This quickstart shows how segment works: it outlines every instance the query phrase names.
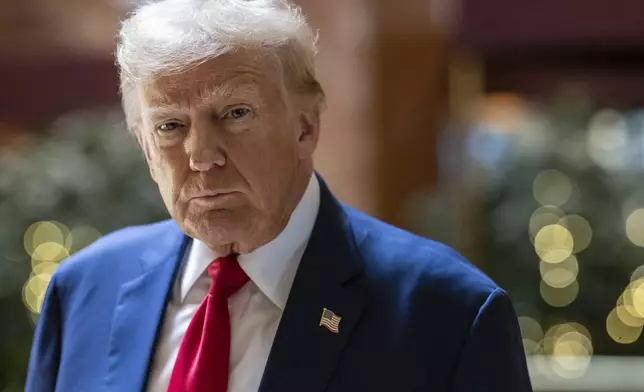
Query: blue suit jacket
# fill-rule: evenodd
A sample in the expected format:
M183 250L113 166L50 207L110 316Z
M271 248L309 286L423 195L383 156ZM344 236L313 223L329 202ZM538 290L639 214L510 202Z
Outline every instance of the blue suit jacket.
M260 392L355 392L359 391L480 392L531 392L516 316L506 293L451 249L385 224L338 203L322 182L320 210L309 243L298 270L261 382ZM145 386L164 310L188 239L171 220L151 225L128 228L109 235L65 261L55 273L48 289L33 341L26 392L127 392L142 391ZM342 317L338 335L319 326L322 308L329 308Z

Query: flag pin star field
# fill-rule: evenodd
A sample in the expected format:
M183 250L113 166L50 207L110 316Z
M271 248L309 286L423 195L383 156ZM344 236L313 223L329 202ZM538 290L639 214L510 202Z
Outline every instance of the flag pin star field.
M334 313L334 312L326 308L323 308L321 318L318 326L323 326L333 333L338 334L339 332L339 326L342 318Z

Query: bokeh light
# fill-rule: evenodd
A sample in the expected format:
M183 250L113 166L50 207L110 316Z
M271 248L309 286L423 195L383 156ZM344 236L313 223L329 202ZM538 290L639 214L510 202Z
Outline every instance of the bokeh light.
M628 145L628 126L624 117L618 111L607 109L597 111L597 113L589 120L589 127L587 135L587 150L590 157L600 166L606 169L612 170L624 168L630 159L627 149Z
M531 340L532 339L527 339L523 338L522 341L525 355L534 355L538 353L539 353L540 347L540 342Z
M644 247L644 209L637 209L628 216L626 220L626 232L627 236L632 243L640 247Z
M558 222L558 223L569 230L574 240L573 253L579 253L588 247L592 238L592 228L587 220L581 216L577 215L567 215Z
M642 332L642 326L630 326L624 323L620 318L618 314L617 309L613 309L609 314L606 321L606 329L609 336L616 342L622 344L629 344L635 342L640 336Z
M538 321L530 317L526 316L522 316L518 318L524 347L526 354L534 354L539 350L540 346L540 342L543 337L543 330L540 325Z
M564 216L564 212L560 209L556 207L552 206L541 206L535 210L531 216L529 226L530 238L532 243L534 243L534 239L538 232L544 227L550 225L557 224Z
M61 262L71 254L89 245L101 236L100 232L90 227L77 227L70 231L65 225L59 222L50 222L42 221L33 224L25 231L23 241L25 250L31 257L32 272L29 279L23 287L23 301L26 307L34 314L39 313L47 288L52 276Z
M48 242L40 244L33 252L32 257L32 268L36 268L37 265L43 262L51 262L55 263L59 262L68 256L67 250L62 244L55 242Z
M637 318L644 318L644 279L637 279L628 285L618 300L617 305L622 305L628 313Z
M577 279L570 284L562 288L556 288L551 286L542 280L540 284L540 293L543 300L552 307L564 307L572 303L576 298L579 292L579 285Z
M634 314L634 309L628 310L626 305L618 305L615 309L617 316L622 323L630 327L634 327L635 328L644 326L644 318Z
M44 273L32 276L27 282L23 288L23 300L26 307L33 313L40 313L43 300L52 275Z
M574 332L580 333L586 337L590 342L591 336L589 330L583 325L579 323L575 322L567 322L565 323L557 324L550 327L544 335L543 341L544 353L548 355L552 355L554 351L554 345L557 339L567 333ZM587 349L592 351L592 345Z
M579 267L577 259L574 255L573 254L562 262L554 264L542 260L540 263L540 273L544 282L550 286L556 288L563 288L573 283L576 279L579 271Z
M53 274L59 265L59 264L55 262L45 261L40 263L39 263L33 267L33 274L38 275L40 274L53 275Z
M644 278L644 265L637 267L633 272L630 280L633 281L643 278Z
M581 377L586 373L593 353L593 346L590 333L587 328L580 324L575 322L554 325L545 334L542 345L544 354L550 356L550 368L560 377L569 379Z
M35 250L41 245L47 243L57 243L63 245L66 237L70 230L64 225L58 222L41 221L33 224L26 230L23 239L25 251L31 256L32 256Z
M553 370L562 377L567 378L577 378L584 375L589 365L592 354L592 345L590 340L587 336L577 331L565 333L556 339L553 350Z
M543 261L551 263L559 263L571 256L574 245L574 241L572 235L568 229L558 224L553 225L549 225L542 228L535 237L534 246L536 252Z
M572 180L568 176L561 172L556 170L545 170L536 177L533 183L533 194L535 199L542 205L560 206L566 203L572 194L573 188Z

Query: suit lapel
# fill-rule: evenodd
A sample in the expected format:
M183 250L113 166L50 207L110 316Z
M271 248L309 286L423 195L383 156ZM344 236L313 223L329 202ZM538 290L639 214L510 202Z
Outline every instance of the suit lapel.
M146 384L150 360L156 341L159 326L162 319L178 267L188 241L179 228L172 224L170 229L151 244L147 244L147 248L141 259L143 266L143 273L122 285L118 297L112 321L108 358L108 368L105 381L108 391L129 392L141 392Z
M279 392L294 391L323 392L360 316L362 308L361 279L354 279L361 273L361 262L354 246L352 234L348 219L338 202L333 197L320 177L321 188L320 210L308 245L297 272L268 360L259 390L261 392ZM341 317L338 334L319 325L324 307Z

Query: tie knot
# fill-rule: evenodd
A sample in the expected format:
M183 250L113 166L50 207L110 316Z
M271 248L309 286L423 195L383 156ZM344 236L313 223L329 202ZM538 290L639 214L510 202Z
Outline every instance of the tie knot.
M244 284L248 282L249 278L240 266L238 262L237 257L233 255L218 258L208 266L208 274L211 279L211 286L210 293L214 295L216 294L221 295L226 298L238 291Z

